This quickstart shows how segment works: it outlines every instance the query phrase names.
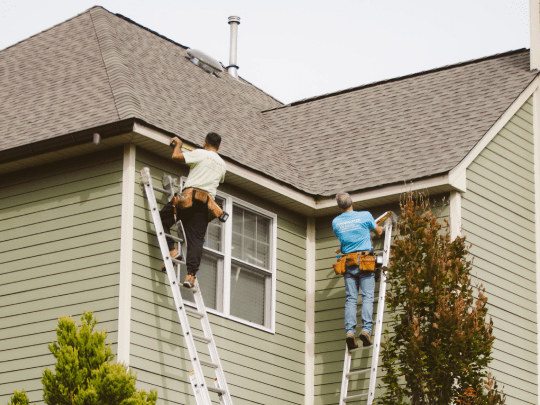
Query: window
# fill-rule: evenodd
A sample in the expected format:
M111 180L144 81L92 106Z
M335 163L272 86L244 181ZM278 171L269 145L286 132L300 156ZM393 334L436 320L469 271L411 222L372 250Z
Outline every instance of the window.
M197 276L207 310L263 329L274 330L275 294L275 243L277 225L275 215L236 198L218 191L216 201L230 216L226 223L222 223L216 219L209 223L206 235L202 260ZM183 299L193 301L192 293L182 288ZM181 265L181 281L185 277L186 271L185 265Z

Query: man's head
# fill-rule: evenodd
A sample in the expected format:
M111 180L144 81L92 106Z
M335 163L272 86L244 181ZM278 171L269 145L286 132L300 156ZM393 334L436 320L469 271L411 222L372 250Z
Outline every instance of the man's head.
M346 212L347 211L352 210L352 200L349 194L347 193L339 193L336 195L336 199L338 206L342 212Z
M209 147L216 150L216 151L219 149L221 141L221 136L218 134L214 132L210 132L206 135L205 142L205 149L207 146Z

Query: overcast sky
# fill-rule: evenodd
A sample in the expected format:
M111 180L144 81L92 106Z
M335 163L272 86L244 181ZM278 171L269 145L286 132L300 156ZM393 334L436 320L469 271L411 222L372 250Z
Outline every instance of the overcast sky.
M111 12L121 14L185 46L201 50L228 66L229 59L229 34L228 15L241 16L238 43L239 75L284 103L377 81L517 49L529 47L529 0L276 0L270 1L252 0L0 0L0 49L3 49L66 20L98 4Z

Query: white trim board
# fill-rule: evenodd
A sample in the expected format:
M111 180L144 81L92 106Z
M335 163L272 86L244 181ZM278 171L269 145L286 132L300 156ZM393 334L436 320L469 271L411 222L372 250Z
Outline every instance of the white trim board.
M533 128L534 150L534 170L535 192L535 230L536 262L536 278L537 312L537 330L540 335L540 295L538 289L540 285L540 89L537 89L533 95ZM537 344L538 345L537 364L537 370L538 386L540 386L540 339Z
M459 236L461 236L462 230L462 224L461 217L462 219L461 204L461 193L458 191L454 191L450 193L449 211L450 223L450 235L452 240L456 239Z
M521 107L533 94L540 85L540 76L537 76L531 83L491 127L483 137L456 167L450 171L448 176L450 183L459 182L459 178L463 176L469 166L478 156L484 149L503 128Z
M118 313L118 338L117 361L129 367L130 347L131 300L132 274L133 239L134 217L135 183L135 161L136 147L132 144L125 144L124 150L122 182L121 231L120 256L119 284Z
M306 243L306 310L305 333L305 396L304 405L310 405L314 403L315 369L315 292L316 284L315 282L316 262L315 258L316 254L316 224L314 216L307 218Z
M540 69L540 0L530 0L530 70Z

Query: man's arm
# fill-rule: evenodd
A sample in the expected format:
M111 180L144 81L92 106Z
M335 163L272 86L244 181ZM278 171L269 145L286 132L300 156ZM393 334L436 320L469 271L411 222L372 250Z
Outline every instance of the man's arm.
M379 225L377 225L374 229L375 232L380 236L383 232L383 228Z
M181 149L183 142L177 137L173 137L170 142L171 146L174 146L173 154L172 155L172 159L180 161L181 163L185 163L185 159Z

